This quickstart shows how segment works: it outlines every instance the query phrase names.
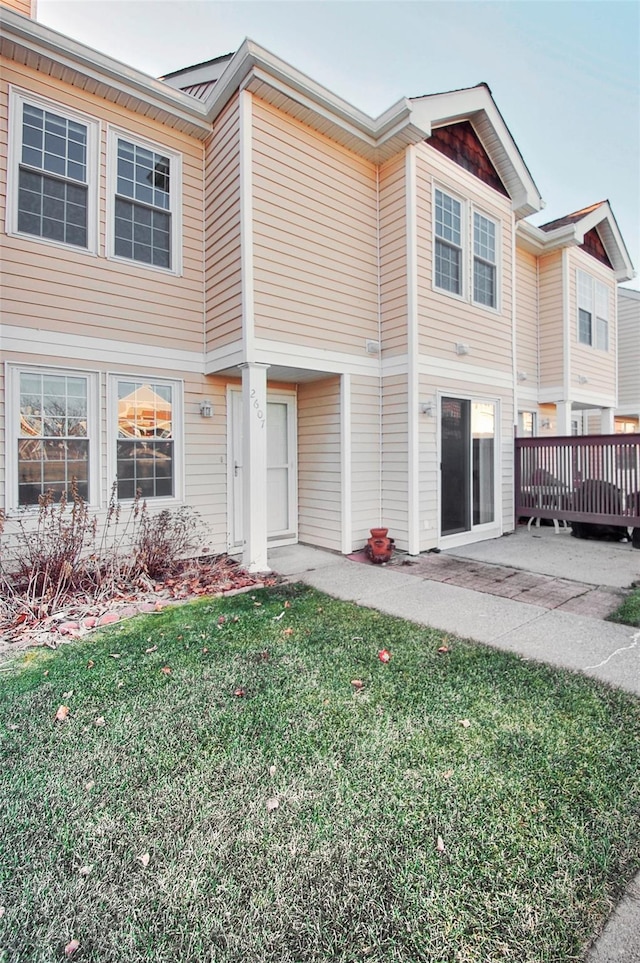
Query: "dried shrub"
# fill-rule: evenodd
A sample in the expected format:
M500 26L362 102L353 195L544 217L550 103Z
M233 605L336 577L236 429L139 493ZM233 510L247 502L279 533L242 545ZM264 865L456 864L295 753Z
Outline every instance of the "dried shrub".
M0 623L26 617L39 619L55 613L73 596L98 601L131 592L176 570L180 562L199 549L203 530L199 517L193 509L184 506L173 512L166 510L152 515L139 493L124 513L118 503L114 484L103 525L92 514L73 481L68 498L64 493L57 503L51 490L40 497L36 519L23 513L10 519L15 525L10 544L4 534L8 516L0 512Z

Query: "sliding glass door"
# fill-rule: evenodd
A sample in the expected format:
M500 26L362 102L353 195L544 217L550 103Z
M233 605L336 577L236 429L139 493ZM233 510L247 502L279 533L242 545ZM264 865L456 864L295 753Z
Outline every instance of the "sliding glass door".
M495 487L496 439L496 403L444 396L441 400L441 536L447 536L467 532L478 526L488 525L496 521Z

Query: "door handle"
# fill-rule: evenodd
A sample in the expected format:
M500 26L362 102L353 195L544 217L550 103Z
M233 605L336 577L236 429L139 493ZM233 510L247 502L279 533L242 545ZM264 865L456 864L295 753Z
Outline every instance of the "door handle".
M238 462L234 462L234 477L238 477L238 473L240 468L242 467Z

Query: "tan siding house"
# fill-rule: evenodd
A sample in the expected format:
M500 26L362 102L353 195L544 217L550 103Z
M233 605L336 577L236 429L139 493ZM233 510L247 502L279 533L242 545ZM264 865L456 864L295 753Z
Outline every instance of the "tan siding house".
M526 219L542 207L541 197L486 85L398 102L378 119L369 117L249 40L232 54L154 80L36 24L28 0L0 1L2 23L0 93L0 198L3 236L0 395L0 504L10 518L30 519L43 491L64 492L74 478L93 509L104 514L113 485L125 507L138 490L154 510L191 504L207 524L212 552L238 552L249 570L266 570L270 547L301 541L347 554L363 545L372 526L386 525L400 550L413 553L497 536L514 528L513 430L568 432L585 411L597 410L606 425L617 405L615 285L633 273L607 201L536 229ZM633 337L621 332L619 341L633 358Z

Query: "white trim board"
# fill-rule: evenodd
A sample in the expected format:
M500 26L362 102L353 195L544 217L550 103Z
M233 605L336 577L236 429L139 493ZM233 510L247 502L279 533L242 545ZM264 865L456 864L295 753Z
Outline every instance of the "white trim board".
M80 336L54 331L5 324L0 326L0 342L3 351L46 356L58 359L98 362L111 365L130 365L137 368L166 368L172 372L191 372L205 374L203 352L168 348L148 343L127 342L96 337Z

